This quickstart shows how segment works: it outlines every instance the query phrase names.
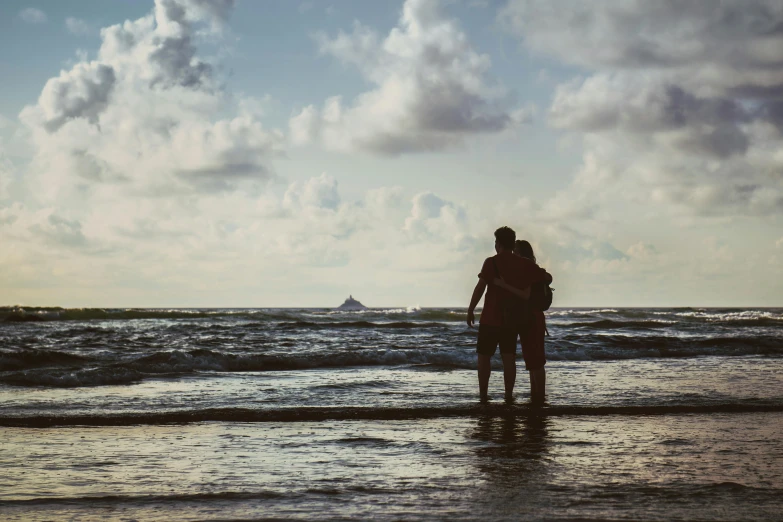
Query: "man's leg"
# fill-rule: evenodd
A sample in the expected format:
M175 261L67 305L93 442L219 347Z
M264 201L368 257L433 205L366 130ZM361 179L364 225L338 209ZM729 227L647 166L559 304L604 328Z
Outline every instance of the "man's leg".
M491 355L487 355L478 353L478 376L480 392L480 397L482 401L488 400L488 385L491 372Z
M501 353L503 363L505 394L506 401L513 400L513 392L516 376L516 353Z

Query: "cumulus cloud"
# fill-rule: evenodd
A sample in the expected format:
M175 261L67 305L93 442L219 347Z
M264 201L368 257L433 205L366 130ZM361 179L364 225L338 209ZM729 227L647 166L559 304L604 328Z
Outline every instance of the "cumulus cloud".
M41 24L47 22L48 18L45 12L37 8L30 7L24 9L19 12L19 17L27 23L34 24Z
M97 62L78 63L71 71L63 71L58 78L54 78L48 81L39 99L39 106L44 119L43 126L50 132L58 130L68 120L76 118L85 118L93 124L97 123L97 117L106 107L109 95L114 87L116 80L114 70L111 66Z
M441 228L433 225L439 225L444 221L449 223L456 224L465 219L465 211L453 203L442 199L430 191L418 194L413 198L411 212L410 216L405 221L405 230L415 232L420 232L431 233L434 228Z
M394 212L402 208L404 197L404 192L402 187L396 186L391 187L382 187L369 190L365 197L365 205L374 218L384 219Z
M29 164L9 175L9 164L0 153L0 242L16 254L1 259L12 264L25 257L38 263L19 270L3 265L9 280L31 280L54 272L72 275L88 287L94 284L117 284L115 277L127 277L142 282L164 277L188 289L187 276L164 267L182 265L192 259L191 281L199 279L198 270L214 271L229 250L248 253L245 241L252 240L251 250L265 241L265 230L256 224L270 214L259 203L275 176L273 160L283 152L283 134L263 126L255 102L225 91L215 65L200 55L199 47L205 38L220 47L233 2L222 0L157 0L152 11L141 18L103 28L98 52L47 80L36 103L25 107L18 117L33 152ZM2 199L11 193L25 196L10 206ZM276 216L283 211L278 199ZM93 273L82 267L95 265ZM140 267L128 274L128 266Z
M406 0L399 23L384 39L375 31L356 22L351 34L341 32L333 38L321 34L317 39L321 52L335 57L346 65L355 66L374 88L361 94L347 105L339 95L328 99L320 109L312 105L306 107L290 120L291 140L298 145L318 140L327 148L342 151L363 150L372 153L389 155L436 150L460 144L469 135L496 133L529 118L529 111L508 111L503 88L488 78L490 58L475 51L456 21L445 16L438 0Z
M284 196L283 201L283 205L288 208L294 210L306 210L310 209L321 210L336 210L340 204L340 198L336 179L324 173L316 178L312 178L305 182L295 182L289 187Z
M292 295L301 286L300 296L313 296L312 287L301 282L308 270L347 270L368 285L385 285L398 292L401 280L412 283L420 270L453 270L475 254L475 227L463 206L436 195L412 195L397 187L377 187L347 201L340 192L339 176L327 173L281 185L272 167L284 144L283 134L263 127L258 102L224 91L217 67L199 52L202 34L219 43L231 2L208 2L204 0L158 0L153 11L144 17L102 29L100 49L52 78L43 86L38 101L24 109L19 117L35 152L23 176L29 198L22 204L0 205L0 238L7 247L0 255L2 279L24 286L56 272L86 296L94 286L119 288L118 301L135 303L123 289L129 280L134 288L155 290L188 302L195 288L211 288L209 305L214 306L214 288L246 297L250 292ZM281 259L298 271L279 271ZM422 287L438 284L439 275L431 277ZM18 259L36 259L36 264L22 266ZM268 274L274 270L278 274L271 282Z
M407 236L414 241L447 245L456 252L466 253L475 251L482 242L476 236L468 219L468 212L464 206L444 199L431 192L417 193L413 198L410 212L404 223L403 230ZM460 257L454 256L454 261Z
M779 51L783 45L783 5L773 0L713 2L706 1L657 3L638 0L592 4L568 1L510 0L499 17L529 48L590 71L590 75L557 86L549 114L551 125L584 136L585 162L580 172L601 173L604 182L585 194L582 174L577 175L574 186L560 195L562 207L586 198L605 199L607 194L663 203L701 215L780 215L783 211L782 165L779 151L783 144L781 98L783 94L783 64Z
M38 182L47 189L40 194L55 197L98 190L101 185L121 182L130 193L162 194L191 191L206 192L234 189L245 182L264 181L274 176L269 159L280 153L283 141L281 132L265 130L254 112L241 102L232 108L230 98L221 90L212 65L198 56L196 45L199 31L220 31L233 3L227 0L157 0L154 11L142 18L101 29L102 42L96 60L80 62L46 82L37 104L24 108L20 117L32 134L37 153L33 161Z

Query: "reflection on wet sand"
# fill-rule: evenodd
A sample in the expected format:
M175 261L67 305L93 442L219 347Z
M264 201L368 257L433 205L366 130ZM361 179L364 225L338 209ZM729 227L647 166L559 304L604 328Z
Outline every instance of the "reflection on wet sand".
M484 415L477 418L473 429L468 432L468 436L473 442L472 463L475 468L476 485L470 503L477 513L488 514L488 519L501 520L512 520L547 513L552 498L546 493L557 465L550 456L552 446L551 425L557 421L537 414L519 415L509 411L507 415Z
M519 416L511 414L506 416L487 415L478 417L474 430L470 435L471 439L483 442L475 448L476 466L484 475L488 482L495 483L501 487L514 487L525 483L543 473L546 468L539 460L548 452L550 444L548 432L551 421L544 416L534 415Z

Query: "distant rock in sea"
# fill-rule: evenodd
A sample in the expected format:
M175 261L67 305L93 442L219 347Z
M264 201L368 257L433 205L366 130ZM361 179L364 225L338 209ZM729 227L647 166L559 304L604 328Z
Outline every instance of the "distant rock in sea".
M336 309L343 310L365 310L368 308L357 300L353 299L352 295L346 299L344 303Z

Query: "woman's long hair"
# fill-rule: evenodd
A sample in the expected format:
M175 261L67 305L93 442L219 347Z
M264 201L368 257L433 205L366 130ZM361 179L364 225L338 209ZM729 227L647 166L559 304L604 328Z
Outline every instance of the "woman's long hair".
M536 262L536 258L534 254L533 249L531 245L528 241L524 240L516 240L514 248L515 253L516 253L522 257L528 258L534 262Z

